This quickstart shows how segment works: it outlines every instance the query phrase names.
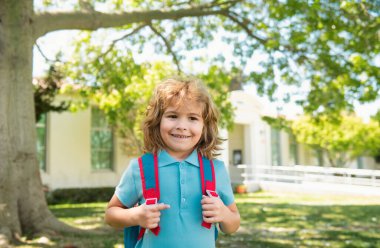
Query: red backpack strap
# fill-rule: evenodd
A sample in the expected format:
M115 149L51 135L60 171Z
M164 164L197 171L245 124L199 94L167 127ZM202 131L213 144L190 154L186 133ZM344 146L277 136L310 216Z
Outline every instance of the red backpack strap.
M157 154L147 153L142 156L138 158L138 161L140 170L140 174L142 185L143 196L145 200L145 205L152 205L158 203L160 196L159 180L158 169L158 159ZM156 236L159 234L160 228L158 225L155 229L150 229ZM145 232L145 228L141 228L139 233L138 240L142 238Z
M201 179L202 187L202 195L206 195L213 197L218 197L218 195L216 191L216 183L214 165L213 161L201 156L200 152L199 154L198 152L198 157L200 168ZM211 228L211 223L207 223L203 221L202 222L202 226L209 229Z

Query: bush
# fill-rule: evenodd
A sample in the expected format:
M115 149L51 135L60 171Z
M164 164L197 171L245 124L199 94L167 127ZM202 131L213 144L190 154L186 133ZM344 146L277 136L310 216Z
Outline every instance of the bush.
M57 189L46 194L48 204L55 204L74 203L78 203L101 202L105 202L109 201L114 193L115 188L111 187L104 187L100 188L77 188Z

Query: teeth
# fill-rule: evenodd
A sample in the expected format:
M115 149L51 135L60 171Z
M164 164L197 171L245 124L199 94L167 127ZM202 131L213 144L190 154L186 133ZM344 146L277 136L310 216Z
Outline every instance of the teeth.
M173 134L171 135L177 138L187 138L191 136L177 135Z

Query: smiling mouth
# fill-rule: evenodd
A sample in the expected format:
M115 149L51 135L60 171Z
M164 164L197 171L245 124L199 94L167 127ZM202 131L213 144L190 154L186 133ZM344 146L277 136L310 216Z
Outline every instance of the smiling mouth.
M181 135L175 134L171 134L171 136L174 136L172 137L183 139L189 138L192 136Z

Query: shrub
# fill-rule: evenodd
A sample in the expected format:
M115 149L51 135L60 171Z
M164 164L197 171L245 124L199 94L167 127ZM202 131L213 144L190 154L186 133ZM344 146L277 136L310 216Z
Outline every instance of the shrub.
M101 188L77 188L57 189L46 194L48 204L53 204L74 203L79 203L100 202L104 202L109 201L114 193L115 187L103 187Z

